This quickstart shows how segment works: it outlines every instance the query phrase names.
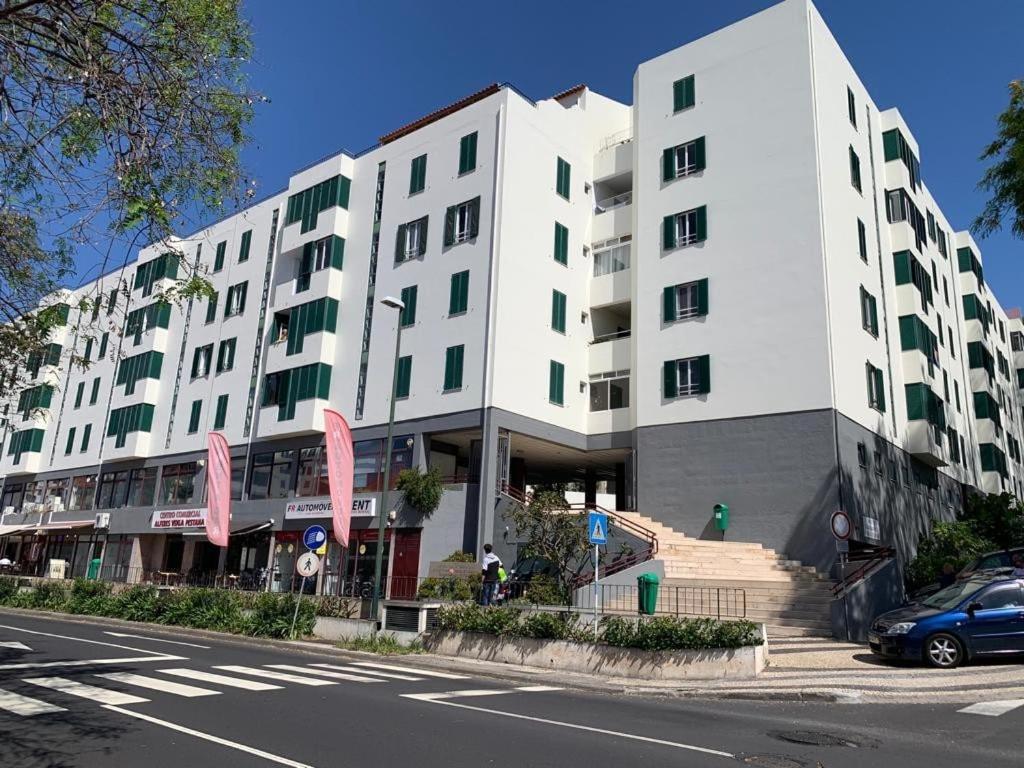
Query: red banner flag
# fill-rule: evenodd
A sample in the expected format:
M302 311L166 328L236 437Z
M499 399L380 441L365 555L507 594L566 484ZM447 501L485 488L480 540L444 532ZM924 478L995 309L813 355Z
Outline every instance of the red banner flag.
M221 433L212 432L208 433L208 454L206 480L208 504L208 510L206 518L206 528L208 540L216 546L224 547L228 545L230 518L231 490L231 460L228 442Z
M333 531L335 539L344 547L348 546L353 498L354 466L354 455L351 431L344 417L336 411L325 409L324 416L329 487L333 511Z

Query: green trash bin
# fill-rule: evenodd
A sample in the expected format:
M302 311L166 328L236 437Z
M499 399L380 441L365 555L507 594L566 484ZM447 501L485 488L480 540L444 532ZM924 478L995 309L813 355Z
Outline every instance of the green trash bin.
M644 573L637 577L638 587L638 607L639 613L646 615L653 615L656 611L657 599L659 584L659 577L654 573Z
M96 579L98 578L101 566L101 558L95 558L90 561L87 570L86 579Z

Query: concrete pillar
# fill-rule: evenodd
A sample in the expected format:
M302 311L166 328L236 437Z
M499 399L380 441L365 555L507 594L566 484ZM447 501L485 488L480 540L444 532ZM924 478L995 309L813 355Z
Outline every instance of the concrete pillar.
M221 547L219 549L217 571L217 576L221 576L224 574L227 554L227 547Z
M584 488L584 501L588 504L596 504L597 498L597 481L596 472L592 469L585 469Z
M194 558L196 542L194 539L190 538L185 540L183 550L181 569L181 573L188 573L192 568Z
M481 552L484 543L491 542L495 535L497 522L495 518L496 488L498 477L498 468L497 464L499 427L490 409L485 409L482 433L479 502L478 506L477 555Z
M622 462L615 464L615 500L616 510L627 510L627 479L626 464Z

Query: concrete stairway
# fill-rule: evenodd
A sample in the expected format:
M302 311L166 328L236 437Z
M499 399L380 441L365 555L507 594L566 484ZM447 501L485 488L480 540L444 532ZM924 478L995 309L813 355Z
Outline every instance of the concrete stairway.
M666 576L661 591L662 610L695 610L713 615L721 603L729 614L744 608L747 619L768 624L770 635L831 635L830 606L832 581L815 570L755 543L695 539L635 512L617 511L616 515L626 518L654 532L658 539L657 560L663 561Z

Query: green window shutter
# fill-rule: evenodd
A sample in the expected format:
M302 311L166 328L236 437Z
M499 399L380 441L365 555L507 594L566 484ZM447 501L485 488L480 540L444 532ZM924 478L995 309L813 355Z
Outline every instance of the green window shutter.
M556 179L556 193L566 199L570 199L571 185L571 165L566 161L560 157L557 158Z
M664 216L663 223L663 250L670 250L676 248L676 236L675 215Z
M450 297L449 314L453 315L465 313L468 308L469 270L457 273L451 275L450 290Z
M91 434L91 423L85 425L83 431L80 449L81 452L87 452Z
M65 449L65 455L72 453L75 437L76 431L76 427L71 427L68 432L66 444Z
M324 330L332 333L336 333L339 304L337 300L327 297L325 307Z
M240 290L240 298L238 304L238 310L237 315L242 315L245 309L247 293L247 281L235 287Z
M851 182L855 189L862 191L861 180L861 175L859 157L850 145L849 152Z
M407 224L402 224L398 226L396 234L395 257L395 261L396 263L404 261L406 259L405 250Z
M214 272L220 271L223 267L225 258L226 248L226 241L222 241L217 244L216 249L214 265Z
M554 260L561 264L567 265L568 259L568 229L560 223L555 222L554 229Z
M663 323L669 323L674 322L677 318L676 293L676 286L666 286L663 290Z
M74 405L74 408L80 408L82 401L84 393L84 382L80 382L77 387Z
M425 254L427 246L428 226L428 217L424 217L419 220L420 232L418 246L418 255L422 256Z
M213 427L215 430L219 429L223 429L226 419L229 397L227 394L219 395L217 402L214 423Z
M409 194L411 195L422 191L425 187L425 183L427 159L427 155L424 154L413 159L411 163L410 183Z
M564 364L556 361L552 360L549 367L549 401L557 405L564 405Z
M459 175L466 173L475 169L476 165L477 133L475 132L461 138L460 144Z
M678 367L676 359L663 362L663 395L665 399L672 399L678 397Z
M877 394L877 407L881 412L885 412L886 408L886 404L884 388L884 379L882 369L874 369L873 372L875 379L875 390Z
M239 263L246 262L249 258L251 244L252 230L248 230L242 234L239 257Z
M109 332L104 332L101 338L98 356L98 359L103 359L106 354L109 338Z
M399 358L397 365L396 378L396 398L407 398L410 392L412 365L412 356L404 356Z
M202 353L202 347L196 347L194 352L191 370L191 378L196 378L199 374L199 366Z
M191 409L188 429L188 433L192 434L197 432L199 428L199 424L202 406L202 400L194 400L191 405Z
M675 179L675 148L668 148L663 151L662 162L662 174L663 182L668 182Z
M900 158L899 141L899 133L897 129L892 129L882 134L883 143L884 157L886 161L896 160Z
M565 333L566 329L566 295L556 290L552 290L551 324L553 329L560 333Z
M695 159L696 171L703 171L706 167L706 150L705 137L701 136L695 140Z
M343 268L344 257L345 239L336 235L332 235L330 245L330 266L335 269L342 270Z
M85 346L84 354L83 356L85 360L90 360L91 358L93 343L93 338L87 338Z
M443 240L443 245L446 247L452 246L454 243L457 206L451 206L446 209Z
M710 392L710 359L709 355L698 356L699 385L697 393L705 394Z
M93 381L90 396L90 405L95 404L98 399L99 391L101 380L98 376Z
M444 387L445 391L458 389L462 389L464 345L453 346L446 349L446 357Z
M697 217L696 235L697 242L705 241L707 237L707 217L706 206L701 206L696 209Z
M470 231L469 236L471 240L477 237L479 233L480 209L481 198L479 196L470 201Z
M416 306L418 287L414 285L402 289L400 298L404 306L400 313L400 323L402 327L408 327L414 325L416 320Z
M698 315L702 316L706 316L709 310L708 279L705 278L698 281L697 286L697 301Z
M867 242L866 235L866 230L863 221L858 218L857 220L858 234L858 248L860 257L866 262L868 259Z
M673 82L673 112L677 112L695 105L695 79L694 74Z
M216 318L218 299L218 292L214 292L207 300L206 315L205 322L210 323L214 322Z

